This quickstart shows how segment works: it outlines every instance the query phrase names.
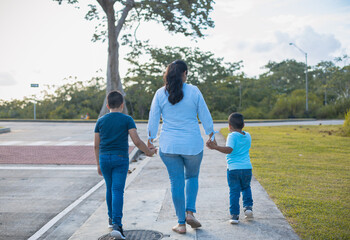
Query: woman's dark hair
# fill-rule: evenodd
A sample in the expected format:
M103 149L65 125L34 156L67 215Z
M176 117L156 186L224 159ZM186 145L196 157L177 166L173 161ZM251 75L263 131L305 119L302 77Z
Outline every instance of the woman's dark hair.
M165 90L169 93L168 99L171 104L174 105L182 100L184 96L182 89L183 85L183 73L188 71L187 65L184 61L180 60L177 60L169 64L163 77L165 86Z
M233 113L229 116L228 121L231 126L236 129L242 129L244 126L244 118L242 114L236 112L234 113Z

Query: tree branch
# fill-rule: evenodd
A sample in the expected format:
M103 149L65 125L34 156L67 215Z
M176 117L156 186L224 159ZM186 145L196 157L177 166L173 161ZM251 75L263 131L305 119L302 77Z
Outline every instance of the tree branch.
M97 0L97 1L100 5L106 14L107 14L107 5L105 0Z
M126 3L126 5L124 9L123 10L121 18L119 19L116 27L116 31L117 39L119 35L122 28L124 24L126 19L129 12L135 5L135 4L134 0L128 0Z

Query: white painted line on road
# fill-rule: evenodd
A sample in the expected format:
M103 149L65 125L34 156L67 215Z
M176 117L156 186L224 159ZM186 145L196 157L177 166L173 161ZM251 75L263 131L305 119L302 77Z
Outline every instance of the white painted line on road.
M94 146L94 142L90 142L90 143L85 144L85 146Z
M29 166L0 166L0 170L68 170L72 171L77 170L75 171L89 170L93 170L97 171L96 166L90 167L63 167L59 166L55 167L48 167L42 166L44 167L38 166L31 167Z
M66 137L64 138L58 140L60 141L65 141L71 139L73 137Z
M4 146L15 145L20 145L18 144L23 142L21 141L8 141L6 142L1 142L0 145Z
M74 202L61 212L52 219L27 240L34 240L38 239L46 232L55 224L68 213L78 205L84 200L88 197L98 189L104 184L104 180L101 180L101 181Z
M65 146L74 145L78 142L76 141L66 141L62 142L55 144L55 146Z
M36 142L31 142L24 145L33 146L39 146L46 145L50 143L50 141L34 141Z

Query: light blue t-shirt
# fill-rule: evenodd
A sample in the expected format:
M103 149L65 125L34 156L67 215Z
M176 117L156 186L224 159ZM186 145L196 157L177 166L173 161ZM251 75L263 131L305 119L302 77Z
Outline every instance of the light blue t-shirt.
M152 139L156 138L160 119L162 116L163 123L159 139L160 149L163 153L191 155L196 155L203 151L204 142L201 136L197 115L200 120L207 135L214 132L213 127L213 121L208 108L200 91L196 86L184 83L183 88L184 98L173 106L168 100L168 94L165 90L165 87L158 89L153 99L149 115L148 130L149 138Z
M245 169L252 169L252 165L250 161L249 150L251 146L251 137L249 133L244 131L242 132L246 134L244 135L238 132L233 132L229 134L228 135L226 142L226 146L230 147L234 150L231 153L226 155L227 165L227 166L229 170Z

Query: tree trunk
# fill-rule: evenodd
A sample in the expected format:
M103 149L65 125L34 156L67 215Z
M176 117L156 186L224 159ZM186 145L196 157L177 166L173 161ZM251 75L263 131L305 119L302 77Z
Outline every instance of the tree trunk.
M118 21L117 27L116 24L114 5L115 1L111 0L97 0L105 12L107 17L108 27L108 53L107 76L106 97L105 99L99 115L100 117L109 112L106 106L107 100L107 94L112 91L117 90L121 92L125 96L123 89L119 72L119 48L118 37L129 11L132 9L134 2L130 0L127 2L121 17ZM128 113L126 104L124 104L124 108L123 113L127 114Z

